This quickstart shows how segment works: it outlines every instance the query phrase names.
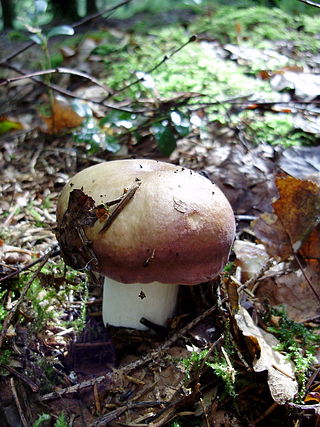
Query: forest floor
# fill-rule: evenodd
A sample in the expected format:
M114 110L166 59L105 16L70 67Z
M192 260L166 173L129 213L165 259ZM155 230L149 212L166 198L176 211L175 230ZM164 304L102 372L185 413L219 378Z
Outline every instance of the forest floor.
M54 76L48 80L38 64L42 54L38 44L18 53L23 44L2 36L0 96L2 104L0 122L0 348L0 426L216 426L297 426L320 425L320 356L319 352L320 280L320 187L319 55L317 49L305 50L293 39L269 40L268 48L248 46L245 23L234 27L234 40L224 41L204 31L196 38L190 28L193 15L185 14L182 25L175 22L176 31L136 33L136 25L142 18L128 21L125 29L116 20L111 23L101 18L69 44L61 34L62 43L52 45ZM98 278L64 265L56 237L56 204L63 185L78 171L100 162L125 158L149 158L174 163L202 173L221 188L233 207L237 224L236 240L226 269L216 280L193 287L181 287L175 317L160 332L155 330L141 331L103 326L101 314L102 288ZM150 61L148 57L156 37L165 45ZM272 62L272 70L261 66Z

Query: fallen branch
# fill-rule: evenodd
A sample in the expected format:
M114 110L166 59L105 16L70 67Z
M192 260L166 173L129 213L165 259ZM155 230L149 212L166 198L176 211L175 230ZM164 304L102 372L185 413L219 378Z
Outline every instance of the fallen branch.
M7 84L25 79L30 79L34 77L58 73L64 74L68 74L78 76L87 79L96 85L102 88L104 91L109 92L109 88L102 84L95 78L86 73L68 68L62 67L52 68L52 69L36 71L32 72L33 73L24 74L18 77L14 77L2 80L0 83L0 86L3 86ZM1 66L5 67L7 64L0 64Z

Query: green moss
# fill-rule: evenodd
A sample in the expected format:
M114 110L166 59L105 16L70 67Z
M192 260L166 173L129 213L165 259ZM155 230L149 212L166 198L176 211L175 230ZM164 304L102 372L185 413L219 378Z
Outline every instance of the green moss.
M187 45L183 49L157 68L152 74L157 89L162 97L173 97L176 93L190 91L204 93L211 101L241 94L248 94L254 92L271 92L269 84L247 76L234 62L218 58L213 50L207 45L196 42ZM153 32L153 37L148 39L140 36L135 36L125 50L116 56L111 55L105 63L107 72L106 84L117 90L136 79L136 72L143 70L145 72L161 61L164 57L188 40L188 35L181 29L168 28ZM138 98L139 97L154 96L151 90L145 87L142 82L131 87L121 94L121 98L126 97Z
M291 114L286 114L267 112L263 115L259 117L254 111L246 111L240 115L241 118L246 127L246 132L249 140L256 144L265 143L272 145L282 145L286 147L306 145L314 140L313 136L304 132L296 130L294 126L294 116Z
M315 356L320 344L320 340L319 329L312 329L308 328L302 324L289 319L284 308L282 306L277 308L272 308L268 320L269 324L268 331L275 335L281 343L275 348L279 351L285 351L295 364L296 370L296 374L300 387L300 396L303 396L308 378L308 371L312 364L316 362ZM280 318L278 326L271 325L271 315L275 316Z
M262 6L258 6L246 8L239 8L232 6L219 6L213 14L204 20L203 17L199 18L192 27L192 30L196 32L202 32L219 39L223 43L233 43L244 42L251 46L260 47L266 47L265 41L287 40L292 41L298 50L310 50L316 52L320 45L320 41L312 37L319 32L319 18L302 15L294 15L277 8L269 8Z

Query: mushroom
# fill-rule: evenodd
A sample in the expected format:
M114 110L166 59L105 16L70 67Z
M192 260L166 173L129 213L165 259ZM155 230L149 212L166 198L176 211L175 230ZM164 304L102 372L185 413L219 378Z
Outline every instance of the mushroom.
M104 276L103 305L103 320L105 324L142 329L147 328L139 322L142 317L158 325L164 325L174 313L179 285L194 285L209 281L218 275L226 264L235 233L235 221L231 206L219 188L203 176L189 169L164 162L146 159L128 159L111 161L92 166L76 174L63 188L57 207L57 236L65 261L76 269L88 267Z

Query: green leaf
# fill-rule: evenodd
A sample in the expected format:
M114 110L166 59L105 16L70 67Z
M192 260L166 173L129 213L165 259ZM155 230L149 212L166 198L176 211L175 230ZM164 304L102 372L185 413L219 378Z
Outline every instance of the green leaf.
M133 114L128 112L115 110L112 110L103 118L99 121L99 126L102 127L106 124L109 124L117 126L120 125L122 121L128 121L133 123L136 119L136 115Z
M38 419L33 423L33 427L40 427L44 422L49 421L51 420L51 416L47 414L40 414L42 415L38 416Z
M111 44L102 44L104 45L100 45L93 49L92 53L96 55L103 56L105 56L115 51L115 46Z
M47 5L47 1L43 0L35 0L34 3L35 10L35 14L41 14L46 12L48 4Z
M173 152L176 147L176 138L172 130L168 125L167 121L163 121L162 123L158 123L153 125L151 128L157 143L159 149L163 155L168 156Z
M41 46L43 43L43 39L40 35L36 34L32 34L31 36L30 34L30 39L36 43L36 44Z
M100 151L108 151L112 153L119 151L121 147L118 141L118 137L116 136L106 134L102 129L98 126L93 118L89 118L83 122L82 126L73 132L73 138L76 142L85 143L87 144L87 149L88 153L92 154L96 153Z
M0 135L14 129L21 129L22 127L20 123L9 120L4 120L0 121Z
M74 34L74 30L71 26L63 25L61 26L57 26L53 28L47 33L47 37L48 39L54 36L63 35L72 35Z
M75 112L81 117L89 118L93 116L92 111L88 104L82 101L83 100L74 99L70 104L70 105Z
M104 146L105 150L106 150L112 153L115 153L119 151L121 147L119 143L118 142L118 138L114 136L110 135L105 135L105 139Z
M174 127L177 132L181 137L185 137L190 133L191 129L191 124L188 117L184 114L178 111L172 111L170 115L171 121Z

